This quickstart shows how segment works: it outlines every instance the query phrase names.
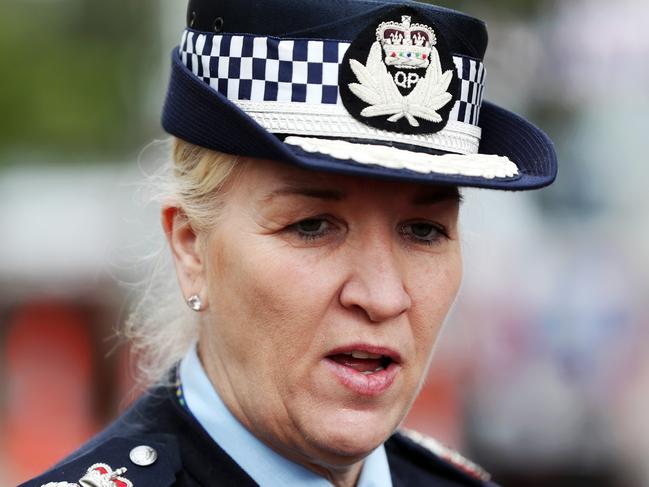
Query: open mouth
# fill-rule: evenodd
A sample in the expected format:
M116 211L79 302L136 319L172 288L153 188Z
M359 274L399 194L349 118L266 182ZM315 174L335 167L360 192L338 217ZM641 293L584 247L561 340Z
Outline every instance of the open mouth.
M358 351L351 351L353 352L339 353L327 356L327 358L343 366L348 367L364 375L368 375L380 372L388 368L393 361L391 357L384 355Z
M393 350L380 347L374 347L363 345L350 346L334 350L323 360L340 383L348 389L358 394L366 396L377 396L388 390L395 380L401 369L401 360L399 354Z

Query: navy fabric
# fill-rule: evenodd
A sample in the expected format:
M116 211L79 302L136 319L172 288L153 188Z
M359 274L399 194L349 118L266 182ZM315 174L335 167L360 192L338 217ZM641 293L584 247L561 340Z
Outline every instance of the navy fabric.
M483 59L488 40L485 24L477 19L456 11L424 3L396 0L350 0L346 1L298 0L269 1L251 0L222 1L210 0L190 0L188 8L187 26L197 30L215 33L214 26L217 18L223 19L223 32L288 37L302 37L318 39L335 39L351 41L384 11L392 9L396 6L416 6L434 21L452 53Z
M21 485L20 487L41 487L49 482L77 482L90 466L98 462L106 463L114 469L125 467L129 470L123 476L133 482L134 487L217 487L224 486L253 487L258 486L243 469L214 442L190 413L179 404L173 388L160 387L148 392L111 425L78 451L46 473ZM455 466L397 433L385 442L393 487L425 486L430 487L497 487L493 484L476 479ZM129 460L129 453L132 447L145 444L155 448L159 456L155 464L145 467L138 467Z
M181 63L177 48L172 51L172 69L168 93L163 112L162 123L166 131L180 138L206 148L239 155L271 159L296 165L308 169L354 175L425 183L508 190L522 190L539 188L550 184L556 176L557 160L552 142L540 129L518 116L488 102L484 102L480 114L480 125L483 131L480 153L503 155L508 157L519 166L521 173L518 177L491 180L479 178L418 173L406 170L397 170L359 164L352 161L343 161L324 155L315 155L284 144L281 139L267 131L226 98L196 77Z
M94 464L101 463L109 466L113 472L120 468L127 468L126 472L121 475L135 486L145 485L165 487L174 485L181 469L181 465L176 438L171 435L161 435L116 436L108 438L101 442L90 444L84 448L84 452L73 456L48 472L39 477L20 485L20 487L38 487L51 482L63 482L74 483L79 481ZM132 449L142 445L147 445L155 450L158 456L157 460L151 465L145 466L136 465L129 459L129 453Z
M480 125L483 131L480 149L480 153L506 155L514 162L525 161L524 170L532 188L540 187L551 183L556 176L557 168L557 158L554 146L549 137L541 130L523 118L490 102L483 102L480 114Z

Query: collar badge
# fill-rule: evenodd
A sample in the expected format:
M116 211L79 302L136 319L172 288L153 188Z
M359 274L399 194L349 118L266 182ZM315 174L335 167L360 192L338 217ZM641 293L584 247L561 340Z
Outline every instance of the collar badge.
M89 468L84 476L80 479L78 483L58 482L51 482L40 487L133 487L132 482L122 476L128 469L122 468L113 471L111 467L103 463L98 463L93 465Z

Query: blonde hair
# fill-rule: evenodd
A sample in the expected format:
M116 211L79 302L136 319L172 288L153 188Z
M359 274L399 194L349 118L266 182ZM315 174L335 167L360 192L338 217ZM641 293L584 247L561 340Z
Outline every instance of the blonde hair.
M184 356L191 345L197 340L200 326L199 316L188 308L178 287L173 264L167 244L152 256L154 264L125 323L124 336L130 343L137 383L143 387L156 383L166 383L169 370ZM172 139L171 160L146 180L151 193L148 199L164 205L171 205L181 209L195 232L206 235L216 222L223 204L223 187L231 178L242 162L241 158L200 147L179 139Z

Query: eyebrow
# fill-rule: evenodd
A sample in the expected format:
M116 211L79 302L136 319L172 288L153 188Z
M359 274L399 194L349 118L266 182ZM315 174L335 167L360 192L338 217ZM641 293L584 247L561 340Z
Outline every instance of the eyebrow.
M341 201L345 199L347 195L342 191L332 189L296 186L288 186L271 191L260 199L264 203L270 203L274 198L284 196L299 196L332 201ZM454 201L461 203L463 199L462 196L456 188L445 190L438 190L431 192L420 194L412 199L411 204L415 206L427 206L449 201Z
M448 201L461 203L464 200L458 189L452 189L422 194L417 196L413 199L412 204L416 206L426 206Z
M289 186L272 191L263 197L260 201L267 203L280 196L302 196L317 199L340 201L346 197L345 193L341 191L330 189L303 187L293 186Z

